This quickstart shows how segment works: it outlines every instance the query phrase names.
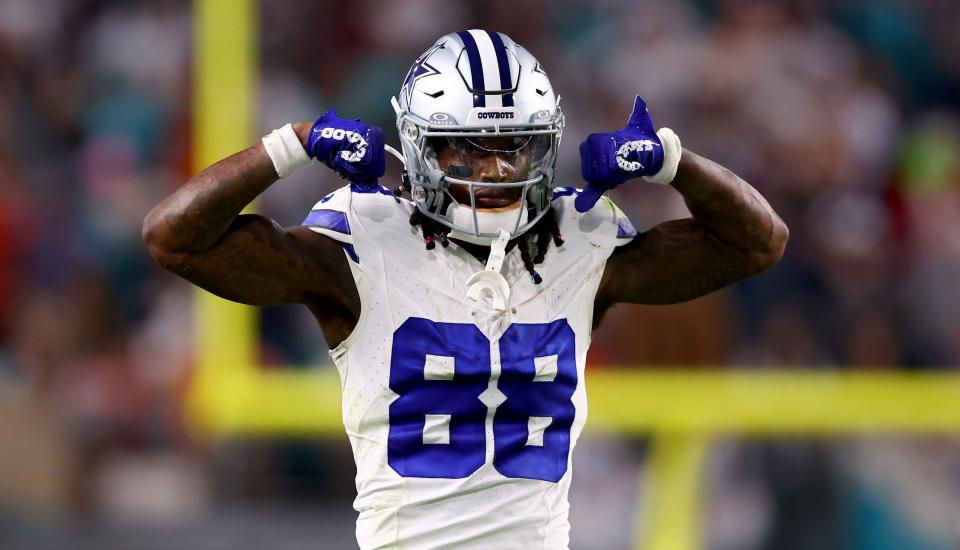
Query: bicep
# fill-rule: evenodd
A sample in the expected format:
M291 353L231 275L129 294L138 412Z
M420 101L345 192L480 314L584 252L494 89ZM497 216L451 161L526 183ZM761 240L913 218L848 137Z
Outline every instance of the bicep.
M597 302L608 304L619 302L650 304L670 304L694 299L750 276L762 270L751 254L732 248L710 233L702 223L692 218L665 222L639 235L631 242L614 251L607 263L598 293Z
M339 244L329 238L300 227L284 229L268 218L253 214L245 214L237 217L221 239L211 248L202 252L186 253L168 268L193 283L217 295L230 300L253 305L269 305L285 303L304 303L312 296L323 298L325 294L336 290L345 275L349 278L349 268Z

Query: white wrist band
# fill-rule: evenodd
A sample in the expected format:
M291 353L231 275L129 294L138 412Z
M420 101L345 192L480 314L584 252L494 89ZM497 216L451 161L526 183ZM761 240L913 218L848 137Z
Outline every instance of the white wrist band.
M669 128L665 127L657 130L657 135L660 140L663 147L664 157L663 164L660 171L654 175L646 176L643 179L649 182L667 185L674 179L682 153L682 147L679 137Z
M293 129L292 124L289 123L263 137L262 142L267 153L273 163L275 169L280 178L285 178L300 168L308 164L311 160L307 154L300 140Z

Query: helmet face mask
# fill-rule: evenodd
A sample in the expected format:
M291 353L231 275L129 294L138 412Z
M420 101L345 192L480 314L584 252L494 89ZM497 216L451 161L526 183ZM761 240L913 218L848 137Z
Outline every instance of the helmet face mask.
M534 57L500 33L473 30L445 35L417 60L406 76L397 106L397 124L402 145L408 187L420 213L450 228L452 237L486 245L496 238L498 227L518 236L529 229L549 210L555 161L563 125L563 116L546 74ZM507 209L503 202L510 193L519 199Z

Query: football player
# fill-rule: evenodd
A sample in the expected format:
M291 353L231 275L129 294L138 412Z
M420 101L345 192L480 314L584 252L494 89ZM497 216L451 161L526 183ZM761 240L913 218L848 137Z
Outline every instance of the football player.
M655 130L645 104L638 96L624 129L590 135L580 146L583 188L554 185L554 166L565 118L545 70L529 52L501 33L473 30L444 35L412 65L394 102L402 153L384 144L384 130L328 112L312 122L287 124L258 143L203 170L152 210L144 222L144 239L153 257L164 267L223 298L254 305L301 303L311 309L324 333L342 381L343 421L357 462L357 537L361 548L567 548L571 453L586 420L585 361L593 330L614 303L669 304L695 298L767 269L780 259L788 228L755 190L730 171L684 148L671 129ZM319 200L299 227L284 228L263 216L239 212L272 184L315 159L339 173L349 184ZM666 222L640 234L604 192L635 178L672 187L682 195L694 217ZM394 192L380 185L387 150L403 160L404 179Z

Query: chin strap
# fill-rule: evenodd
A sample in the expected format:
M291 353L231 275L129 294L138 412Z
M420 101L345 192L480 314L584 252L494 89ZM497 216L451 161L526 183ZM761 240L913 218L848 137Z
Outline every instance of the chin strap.
M511 237L510 233L500 228L497 232L499 237L490 244L490 252L485 269L472 275L466 282L467 289L467 296L474 301L483 301L487 303L494 309L505 312L509 303L510 293L510 288L505 278L500 273L505 256L506 247Z

